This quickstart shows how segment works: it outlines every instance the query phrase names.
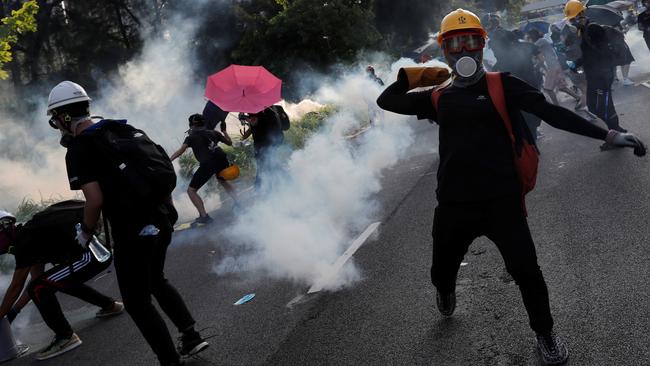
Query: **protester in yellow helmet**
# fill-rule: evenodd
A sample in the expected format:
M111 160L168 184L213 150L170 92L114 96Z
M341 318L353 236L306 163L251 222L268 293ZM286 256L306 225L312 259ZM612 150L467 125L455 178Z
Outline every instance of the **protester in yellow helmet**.
M399 71L397 81L387 87L377 100L378 106L389 111L435 121L439 126L439 155L437 195L438 205L435 210L433 224L433 256L431 272L432 281L437 290L436 301L438 309L444 316L451 316L455 310L456 298L455 292L458 269L471 243L480 236L487 236L499 248L507 269L519 287L544 365L557 365L566 362L568 354L565 344L554 332L547 288L537 260L535 248L528 225L523 197L534 185L537 153L521 113L526 111L539 117L554 127L592 138L609 141L618 146L634 147L637 155L645 155L645 147L634 135L604 130L566 109L549 103L538 89L507 73L485 73L482 62L485 32L478 18L471 12L458 8L443 19L438 39L448 64L452 68L451 79L447 68L404 68ZM423 91L408 92L413 88L436 87Z
M586 9L586 7L581 1L577 0L569 0L565 5L564 11L565 19L566 20L568 21L582 14Z

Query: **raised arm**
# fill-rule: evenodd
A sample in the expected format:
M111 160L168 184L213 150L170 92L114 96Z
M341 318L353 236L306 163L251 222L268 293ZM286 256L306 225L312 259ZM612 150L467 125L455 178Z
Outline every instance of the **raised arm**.
M381 108L388 111L400 114L409 115L416 115L420 118L430 118L435 119L435 111L433 108L431 100L431 91L407 93L412 89L422 87L428 87L438 85L449 79L449 71L444 68L404 68L399 70L397 81L388 86L381 95L377 98L377 105Z
M188 145L186 144L182 144L180 148L170 156L171 161L173 161L184 153L188 147Z

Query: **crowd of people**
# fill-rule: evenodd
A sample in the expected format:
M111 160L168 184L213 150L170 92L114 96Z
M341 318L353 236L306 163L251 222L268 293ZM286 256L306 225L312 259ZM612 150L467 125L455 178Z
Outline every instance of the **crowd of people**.
M546 283L537 261L535 245L528 226L525 195L535 187L538 157L537 130L542 121L556 128L604 142L604 149L631 147L637 156L645 156L645 144L621 127L611 94L617 66L627 67L634 60L619 30L589 21L583 2L568 0L565 9L565 25L552 25L547 36L535 28L520 33L504 29L497 14L489 14L482 20L471 11L459 9L448 14L442 21L438 40L451 73L445 68L401 68L396 81L386 87L375 103L383 110L437 122L439 129L438 205L434 212L431 280L436 289L436 305L443 316L453 316L456 304L455 288L459 266L470 245L478 236L486 236L498 246L508 271L518 285L543 363L551 365L566 363L568 348L554 329ZM65 201L49 207L21 225L11 213L0 211L0 252L15 255L15 272L0 306L0 316L13 320L31 299L55 335L53 341L35 357L42 361L81 346L81 341L64 316L55 294L61 291L98 307L97 318L116 316L126 310L163 366L182 365L182 357L197 354L210 345L195 328L195 321L182 296L164 275L166 254L178 216L170 195L176 185L176 174L172 163L190 147L199 165L186 190L199 215L195 224L207 224L212 221L198 192L213 176L230 195L236 208L240 199L229 181L237 177L240 170L230 162L219 144L233 145L224 119L218 130L201 114L190 115L187 136L171 157L144 132L121 120L103 119L95 123L90 114L90 98L82 86L66 80L53 88L48 99L49 124L61 133L61 145L67 149L65 160L71 190L80 190L86 201ZM279 170L274 154L284 144L284 133L289 127L288 117L281 107L271 105L257 113L240 114L242 141L252 137L257 168L256 189L264 191L270 183L265 173ZM106 268L113 260L122 300L113 299L84 284ZM559 105L558 91L575 98L575 110L587 109L605 122L606 129ZM181 342L175 346L164 319L152 302L153 296L178 330ZM647 10L639 15L639 27L650 44L650 16ZM484 66L483 51L489 45L497 59L494 65ZM385 86L371 65L366 68L367 77L379 86ZM96 237L101 230L105 235L104 245ZM380 112L369 112L371 122ZM45 271L48 262L55 266Z

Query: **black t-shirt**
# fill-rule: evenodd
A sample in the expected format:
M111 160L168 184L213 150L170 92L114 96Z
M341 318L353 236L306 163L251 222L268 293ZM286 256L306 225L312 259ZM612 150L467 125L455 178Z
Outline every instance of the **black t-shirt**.
M205 164L215 160L223 156L224 153L218 145L219 141L225 143L227 142L223 135L213 130L203 129L190 130L189 135L185 138L184 143L185 144L192 148L193 153L200 164Z
M46 263L58 264L69 263L80 257L84 251L75 239L75 232L74 225L81 220L77 219L76 222L70 222L69 225L62 225L58 227L40 228L31 227L30 222L18 228L10 253L15 256L16 268L24 268L39 264L48 264Z
M161 212L159 207L153 207L134 201L130 195L130 188L121 184L114 176L119 173L115 164L111 163L99 147L103 142L98 139L104 138L96 133L96 128L102 125L106 121L101 121L86 129L82 134L75 137L69 145L66 156L66 166L71 190L80 190L83 185L97 181L102 191L103 199L102 211L111 223L113 231L134 230L140 230L143 226L149 224L160 225L159 229L167 228L169 223ZM116 123L126 123L125 119Z
M590 87L608 89L614 81L615 75L615 56L608 46L607 40L603 40L599 43L590 42L589 39L591 39L588 26L581 37L581 43L582 59L577 62L577 65L583 67L588 83ZM606 26L600 26L604 28Z
M401 79L389 86L379 98L378 103L380 107L397 113L415 115L420 119L430 119L439 124L439 149L440 161L437 174L438 180L437 194L439 202L468 202L486 200L519 193L521 189L514 165L514 155L511 141L507 134L504 123L492 103L488 93L486 81L484 77L480 82L468 88L450 87L439 97L439 109L437 113L431 100L432 90L407 93L408 83L405 79ZM520 112L524 111L534 114L553 126L571 132L604 140L608 131L594 125L567 109L548 103L541 92L519 79L508 74L503 74L504 91L513 127L519 134L529 133Z
M257 152L271 146L276 146L282 144L284 140L283 132L281 126L278 122L274 112L271 109L267 108L260 116L256 125L251 127L252 136L254 141L254 147Z

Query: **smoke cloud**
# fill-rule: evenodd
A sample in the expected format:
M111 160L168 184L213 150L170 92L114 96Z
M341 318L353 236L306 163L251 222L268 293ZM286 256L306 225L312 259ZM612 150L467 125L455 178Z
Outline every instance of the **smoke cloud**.
M358 234L378 216L379 206L374 196L381 188L382 170L393 166L412 152L413 133L405 123L408 117L387 113L379 113L380 117L368 131L354 139L345 138L361 128L376 107L375 100L383 88L367 78L360 64L356 71L346 74L333 83L325 83L311 98L321 103L338 105L339 111L327 120L323 129L308 141L303 149L292 153L286 162L285 171L269 172L274 182L281 182L264 195L258 197L253 204L226 232L229 241L238 248L230 248L234 254L226 257L214 266L217 273L252 271L276 278L287 279L306 284L315 284L332 277L332 265ZM353 283L361 277L360 270L350 262L341 274L324 287L334 289ZM399 68L414 65L411 60L402 59L393 65L390 70L378 70L388 83L393 81Z

